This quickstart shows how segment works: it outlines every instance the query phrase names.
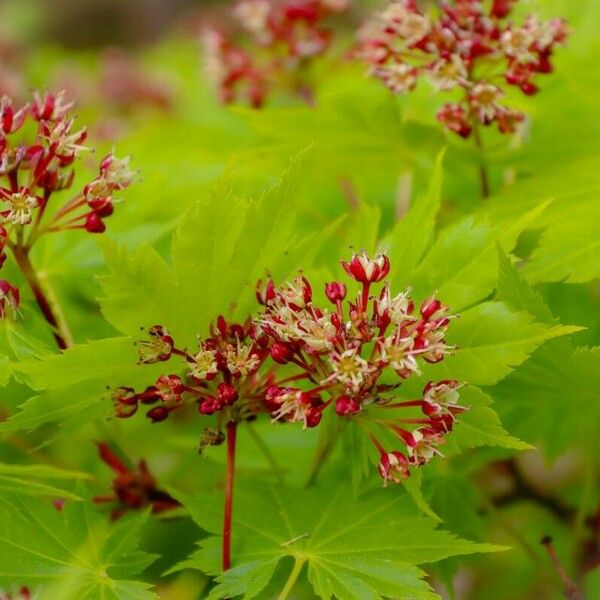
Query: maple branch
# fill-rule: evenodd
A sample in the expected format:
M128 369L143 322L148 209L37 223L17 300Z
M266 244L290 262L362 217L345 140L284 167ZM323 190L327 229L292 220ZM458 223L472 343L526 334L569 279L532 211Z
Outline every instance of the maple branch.
M545 536L540 543L544 546L547 551L557 573L563 585L565 598L569 600L584 600L577 586L567 574L557 554L550 536Z

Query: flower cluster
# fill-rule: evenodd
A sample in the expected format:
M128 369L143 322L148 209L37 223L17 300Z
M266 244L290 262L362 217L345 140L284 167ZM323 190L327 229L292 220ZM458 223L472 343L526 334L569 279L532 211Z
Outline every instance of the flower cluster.
M206 72L208 76L216 85L222 102L231 103L244 94L250 105L256 108L262 106L269 89L277 82L292 81L292 86L302 95L307 96L307 89L299 80L299 73L309 60L324 53L331 43L332 31L322 24L332 14L343 12L348 6L349 0L239 0L232 9L232 16L246 35L246 39L239 44L234 36L220 28L211 27L204 31L203 38Z
M179 503L167 493L157 488L155 479L149 471L145 461L141 460L136 468L129 469L106 443L98 443L99 458L114 471L115 475L112 484L113 494L93 497L96 504L113 503L118 503L111 513L111 517L114 521L129 511L150 507L153 513L157 514L178 507Z
M419 8L416 0L391 0L389 6L363 32L359 53L369 66L369 71L395 93L408 92L415 88L420 77L427 78L436 91L459 91L460 97L458 101L446 104L438 111L437 119L448 129L463 137L468 137L477 124L488 126L495 123L502 133L512 133L524 118L524 114L499 103L504 94L503 84L518 87L526 96L538 93L537 75L552 73L551 57L556 46L564 44L567 37L566 23L559 19L542 21L531 15L519 26L508 20L516 0L493 0L487 9L483 0L457 0L441 3L441 13L435 18Z
M325 294L333 309L321 308L313 303L311 286L303 276L277 289L271 282L258 294L266 309L259 319L262 330L269 336L271 356L276 363L294 365L302 370L296 377L305 387L270 386L265 401L273 419L291 422L302 422L306 428L318 425L325 410L333 409L340 418L354 418L368 433L380 454L380 472L385 481L408 477L409 465L420 466L430 460L453 427L456 415L465 409L457 405L459 384L455 381L429 382L425 388L421 399L393 402L393 394L402 381L420 372L419 362L438 363L454 348L446 344L445 335L452 318L447 307L435 298L424 300L417 314L408 290L393 296L389 284L384 284L379 294L371 295L373 285L383 281L390 271L389 259L381 254L371 260L364 252L341 264L347 274L362 285L356 297L344 304L348 287L341 281L327 283ZM400 439L406 451L387 452L375 433L380 428ZM394 410L422 408L423 417L396 418ZM406 428L410 424L420 425L414 431Z
M75 130L75 119L69 115L73 104L65 101L63 94L39 96L36 92L31 103L17 108L7 96L0 99L0 179L0 248L0 269L7 258L7 249L12 250L19 265L23 262L19 257L26 257L34 242L43 234L71 229L83 229L94 234L105 231L104 219L113 213L114 193L131 184L133 174L129 168L127 159L118 159L111 153L101 161L98 176L54 213L51 218L44 220L45 213L55 194L71 187L74 179L73 163L78 156L88 149L83 145L87 136L86 129ZM19 299L18 290L5 280L0 280L0 318L16 310ZM36 131L27 143L22 140L23 132L30 130L32 124Z
M223 424L252 419L262 413L268 413L274 422L300 423L306 428L318 427L327 409L342 419L352 419L367 432L380 455L380 472L385 481L397 481L408 476L410 466L421 466L430 460L453 428L458 414L466 409L457 403L460 384L454 379L427 383L420 399L395 401L395 392L402 382L420 371L420 363L438 363L454 348L446 343L445 335L453 317L439 299L430 298L421 303L418 313L408 291L394 295L386 282L375 295L372 287L384 281L390 270L389 258L381 254L372 259L364 252L341 264L348 276L360 285L356 297L346 303L347 285L339 280L325 285L325 295L331 307L322 308L313 302L313 292L309 281L301 275L279 287L271 280L257 286L257 300L264 307L260 315L242 325L229 324L221 315L208 338L199 340L195 351L178 348L169 332L159 325L150 328L148 338L138 343L140 362L144 364L166 361L177 355L184 361L185 373L162 375L141 393L124 386L113 391L113 399L118 417L131 417L141 405L152 405L145 415L154 422L163 421L173 411L193 402L201 415L217 415L217 427L209 427L203 433L201 446L223 443ZM386 451L377 433L401 442L403 450Z
M118 417L127 418L135 414L141 405L149 405L146 415L153 423L164 421L173 412L191 403L196 405L200 415L212 415L218 412L218 428L207 427L202 436L201 447L220 444L224 439L221 426L230 421L241 421L254 418L256 414L263 412L262 399L268 386L273 382L272 373L258 373L269 353L266 336L259 334L253 322L248 321L244 324L229 323L220 315L208 338L199 339L196 348L192 351L177 347L169 332L158 324L148 330L148 339L139 341L138 346L141 365L167 361L175 355L183 359L185 371L182 375L174 373L160 376L155 383L139 393L128 387L117 388L112 395Z

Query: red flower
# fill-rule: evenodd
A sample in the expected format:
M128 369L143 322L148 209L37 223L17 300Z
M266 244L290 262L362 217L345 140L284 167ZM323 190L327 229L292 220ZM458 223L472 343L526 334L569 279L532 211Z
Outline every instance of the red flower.
M408 461L402 452L396 451L388 452L382 451L380 454L380 459L378 467L380 475L384 480L384 486L390 481L396 483L400 483L408 478L410 474Z
M6 315L16 317L20 300L20 296L18 288L14 287L7 280L0 280L0 319L5 318Z
M486 11L484 0L457 0L442 3L436 19L421 10L414 0L390 0L389 7L362 31L357 54L367 63L371 75L378 78L395 93L406 93L415 88L419 78L428 79L438 92L462 88L465 94L457 104L447 104L438 111L437 118L446 128L462 137L468 137L477 121L485 126L497 123L501 133L512 133L525 116L496 102L505 94L500 87L478 77L478 73L502 68L507 84L519 87L525 95L535 95L539 87L533 80L537 75L550 73L552 69L550 58L555 47L564 43L568 34L565 22L559 19L542 22L529 16L520 27L507 20L517 0L493 0L490 10Z
M180 504L167 493L157 488L155 479L151 474L145 462L141 460L136 468L129 469L106 443L98 443L99 458L114 471L115 476L112 482L113 494L97 496L93 499L95 503L114 503L118 505L111 511L111 516L114 521L130 510L138 510L150 506L153 513L157 514L177 507Z
M388 274L390 269L390 263L388 257L382 254L378 254L374 259L370 259L364 250L359 254L355 253L350 261L340 261L347 274L357 281L364 284L368 283L379 282L385 278Z
M253 108L262 107L269 90L277 85L284 85L292 79L300 79L303 68L307 62L326 52L332 41L332 31L324 26L324 21L332 15L344 11L350 3L346 0L240 0L233 5L232 16L242 30L240 43L232 32L226 32L219 28L208 28L203 34L204 59L206 74L218 89L220 100L226 104L244 97ZM311 97L305 82L298 81L293 90L306 99Z

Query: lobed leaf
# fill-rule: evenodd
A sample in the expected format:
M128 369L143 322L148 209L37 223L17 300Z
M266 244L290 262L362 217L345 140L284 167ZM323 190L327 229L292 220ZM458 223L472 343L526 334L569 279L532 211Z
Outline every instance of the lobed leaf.
M358 500L346 485L302 491L281 487L271 487L246 484L239 487L236 494L233 520L234 536L232 551L233 569L217 577L219 584L208 597L215 600L234 594L250 598L257 597L268 583L278 563L286 557L292 557L300 569L306 563L308 578L318 596L327 599L334 597L340 600L392 597L432 600L437 597L422 579L424 573L416 566L455 555L494 551L501 548L461 540L444 531L437 529L435 520L421 514L401 488L393 487L364 494ZM219 534L221 530L221 514L214 496L179 496L195 521L213 535L201 542L201 546L180 568L198 568L214 576L220 572Z
M492 385L507 375L516 367L525 361L534 350L547 340L579 331L580 327L555 325L551 326L534 321L528 313L511 311L505 303L490 301L478 305L466 311L452 324L448 333L448 341L458 347L456 352L437 365L428 365L423 372L430 378L452 378L478 385Z
M156 598L149 585L135 579L156 558L137 549L141 527L148 515L142 514L125 518L112 526L89 502L67 501L60 512L50 503L14 495L4 495L0 500L0 585L29 585L43 599L77 600L82 599L149 600Z

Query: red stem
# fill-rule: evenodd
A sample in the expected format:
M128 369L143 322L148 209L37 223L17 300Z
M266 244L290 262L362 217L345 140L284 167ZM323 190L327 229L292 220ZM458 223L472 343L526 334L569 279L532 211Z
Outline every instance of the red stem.
M18 184L18 175L16 169L14 169L8 173L8 177L11 188L11 191L14 193L18 192L19 187Z
M370 287L370 283L363 283L362 297L361 302L362 306L361 307L361 312L365 312L368 304L369 293Z
M232 519L233 496L234 486L236 434L237 424L231 420L227 425L226 429L227 433L227 465L224 512L223 530L222 564L224 572L231 567L231 541Z
M379 405L379 408L389 409L393 409L407 407L421 407L425 402L421 399L418 400L406 401L394 403L386 404Z
M20 246L13 246L13 253L16 261L28 284L46 321L51 327L53 336L60 350L64 350L68 348L67 336L62 333L60 325L44 292L26 251Z

